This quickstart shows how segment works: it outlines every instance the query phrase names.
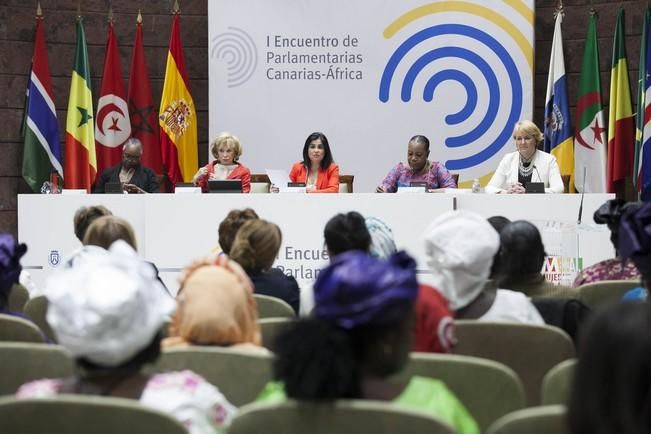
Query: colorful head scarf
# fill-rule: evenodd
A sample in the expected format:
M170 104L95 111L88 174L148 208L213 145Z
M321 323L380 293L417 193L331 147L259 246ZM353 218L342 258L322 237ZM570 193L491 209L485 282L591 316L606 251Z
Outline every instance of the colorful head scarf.
M622 257L632 259L636 266L647 282L651 282L651 202L648 202L639 207L634 208L625 213L621 220L619 231L619 250Z
M344 329L352 329L361 325L373 325L388 324L401 318L412 309L418 292L418 285L415 272L416 262L403 251L392 255L385 261L374 258L363 252L357 251L349 251L335 256L327 268L321 271L314 286L315 300L314 316L329 321Z
M390 227L381 220L375 217L366 217L365 222L368 230L371 236L371 244L369 250L371 256L384 259L397 251L396 245L394 239L393 233Z
M26 244L18 243L12 234L0 234L0 294L4 294L8 295L8 293L14 284L18 283L22 267L20 263L20 258L26 253L27 249Z

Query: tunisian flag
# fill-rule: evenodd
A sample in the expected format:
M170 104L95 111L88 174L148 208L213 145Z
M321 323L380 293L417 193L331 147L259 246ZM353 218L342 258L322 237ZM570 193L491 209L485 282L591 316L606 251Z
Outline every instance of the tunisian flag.
M181 43L179 27L179 15L175 12L172 23L172 28L159 114L160 136L163 162L169 178L173 185L182 181L190 182L198 167L197 132L197 119L195 106L189 90L189 81Z
M142 165L150 168L158 174L162 174L162 163L159 136L159 126L157 120L157 115L152 96L146 60L144 52L143 43L142 16L138 13L136 33L132 57L128 90L128 98L132 135L140 140L143 145Z
M116 165L121 161L122 145L131 135L131 124L128 116L129 112L125 97L125 92L121 74L120 56L112 21L109 21L105 56L103 77L97 109L95 127L95 134L97 161L97 173L101 174L103 170Z

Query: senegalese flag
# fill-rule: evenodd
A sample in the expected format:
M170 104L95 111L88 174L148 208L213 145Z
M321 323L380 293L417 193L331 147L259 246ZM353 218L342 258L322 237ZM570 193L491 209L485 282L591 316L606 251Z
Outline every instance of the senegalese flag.
M638 195L643 197L644 200L648 200L651 186L651 75L651 34L649 31L649 26L651 18L651 8L647 8L644 21L641 41L639 71L638 88L638 99L636 119L636 137L634 163L634 182Z
M620 7L617 17L613 48L609 110L607 180L607 192L616 193L621 197L624 195L626 178L632 175L635 127L631 103L631 97L624 37L624 8Z
M190 91L188 76L184 58L179 29L179 15L175 12L172 23L172 28L159 114L161 152L164 167L172 184L183 181L190 182L198 166L197 122L196 109Z
M76 38L75 61L72 73L66 125L64 180L65 189L86 189L89 193L95 179L97 170L94 133L93 109L90 78L90 72L86 41L81 17L77 17L76 27Z
M593 10L589 18L582 67L579 82L579 93L576 106L576 121L577 125L575 137L575 173L577 190L587 193L606 193L606 149L607 145L605 117L602 102L599 62L599 53L596 24L597 18L597 13Z
M544 134L544 150L555 156L557 160L561 175L569 176L570 191L574 191L574 156L573 149L574 143L573 130L570 117L565 69L561 27L562 19L562 13L558 13L556 17L549 68L546 98Z

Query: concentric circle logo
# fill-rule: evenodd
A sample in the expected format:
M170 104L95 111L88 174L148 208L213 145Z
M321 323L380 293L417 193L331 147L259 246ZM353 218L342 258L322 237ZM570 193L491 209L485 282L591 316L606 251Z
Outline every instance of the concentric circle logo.
M399 94L402 102L407 103L418 97L427 103L446 104L446 101L435 101L435 90L442 84L449 81L456 82L465 92L465 103L461 109L444 117L446 125L461 127L464 133L446 137L444 142L446 147L467 149L469 155L446 161L445 166L451 170L460 170L477 166L499 152L510 139L514 125L523 114L525 81L531 74L533 62L533 50L531 44L511 20L492 9L467 1L448 1L429 4L408 12L389 25L384 32L385 38L391 39L401 30L416 20L438 13L450 12L471 14L482 19L486 28L459 22L443 23L424 28L408 36L391 55L384 69L379 86L379 100L385 103L390 100L393 86L398 88L392 93ZM523 54L514 53L527 61L529 70L522 74L514 55L504 43L504 37L500 40L491 34L496 25ZM515 0L508 3L513 12L533 24L533 12L523 2ZM423 90L414 89L419 82Z
M227 68L227 79L228 87L237 87L247 82L253 74L257 66L258 57L256 44L251 36L243 30L235 27L228 27L227 31L213 37L211 44L210 57L224 62Z

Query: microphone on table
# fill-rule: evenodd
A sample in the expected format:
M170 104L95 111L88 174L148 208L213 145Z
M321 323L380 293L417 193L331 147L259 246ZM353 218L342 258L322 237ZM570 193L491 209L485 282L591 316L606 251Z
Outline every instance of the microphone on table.
M543 182L536 165L534 163L533 167L533 171L534 169L535 171L538 176L539 180L538 182ZM533 180L532 181L533 183Z
M582 220L583 203L584 199L585 191L585 187L587 168L588 167L584 166L583 171L583 175L581 197L579 209L578 216L577 224L581 224Z

